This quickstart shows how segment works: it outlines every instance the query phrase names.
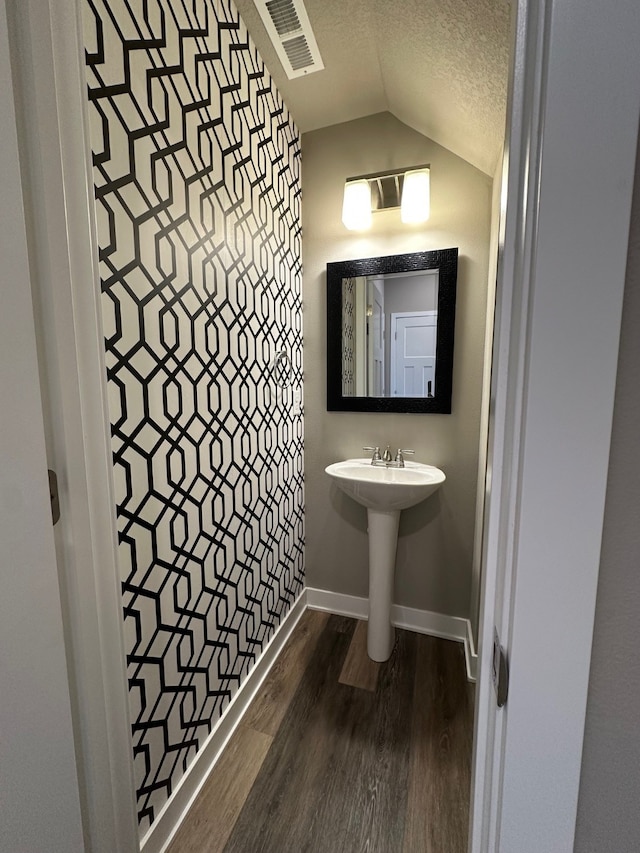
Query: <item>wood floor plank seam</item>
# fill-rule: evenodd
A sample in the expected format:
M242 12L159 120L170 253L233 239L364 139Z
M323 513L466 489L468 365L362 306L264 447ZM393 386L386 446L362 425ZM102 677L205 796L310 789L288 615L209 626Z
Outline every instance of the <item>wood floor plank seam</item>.
M319 794L323 792L323 770L341 745L334 735L339 728L339 718L328 719L323 712L321 701L325 687L336 684L351 638L351 633L346 633L344 623L330 616L316 647L316 654L305 671L267 756L241 812L225 849L225 853L246 853L256 851L310 850L307 829L313 825Z
M312 656L319 638L329 619L329 614L318 611L306 610L275 663L258 694L247 710L243 718L244 723L259 731L274 736L279 727L306 667Z
M167 853L222 853L252 786L273 741L272 737L245 727L241 724L230 740L212 774L198 797L187 818L169 847Z
M368 623L364 621L358 621L355 628L352 639L339 679L340 683L372 692L376 690L380 668L380 663L371 660L367 653L367 637Z

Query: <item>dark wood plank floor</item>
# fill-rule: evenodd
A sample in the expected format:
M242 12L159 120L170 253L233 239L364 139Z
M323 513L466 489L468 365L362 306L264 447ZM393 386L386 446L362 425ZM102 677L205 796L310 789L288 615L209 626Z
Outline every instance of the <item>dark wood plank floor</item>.
M391 660L376 665L366 657L366 625L353 620L307 610L170 847L168 853L346 853L464 853L466 847L473 720L472 690L466 680L462 645L400 630Z

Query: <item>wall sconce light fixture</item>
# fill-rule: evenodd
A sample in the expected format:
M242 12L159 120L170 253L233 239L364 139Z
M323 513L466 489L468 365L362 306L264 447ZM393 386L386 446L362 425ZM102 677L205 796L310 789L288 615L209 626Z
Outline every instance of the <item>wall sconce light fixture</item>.
M426 165L374 175L365 175L347 179L345 183L342 216L343 223L348 230L366 230L371 226L372 212L400 208L402 222L406 224L418 224L428 220L430 209L430 167Z
M371 188L368 179L353 179L345 182L342 216L342 220L347 230L366 230L371 226L372 216L371 204L372 200Z
M401 221L406 224L418 224L428 220L430 213L430 171L427 167L406 171L404 175L404 179L401 203Z

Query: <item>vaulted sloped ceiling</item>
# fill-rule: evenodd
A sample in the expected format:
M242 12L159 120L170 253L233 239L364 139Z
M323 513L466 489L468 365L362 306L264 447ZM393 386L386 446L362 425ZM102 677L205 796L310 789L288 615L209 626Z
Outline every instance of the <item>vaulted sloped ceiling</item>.
M504 134L510 30L510 7L506 0L304 0L326 69L289 81L282 68L252 0L234 0L294 118L302 133L387 110L404 122L488 174L494 173Z

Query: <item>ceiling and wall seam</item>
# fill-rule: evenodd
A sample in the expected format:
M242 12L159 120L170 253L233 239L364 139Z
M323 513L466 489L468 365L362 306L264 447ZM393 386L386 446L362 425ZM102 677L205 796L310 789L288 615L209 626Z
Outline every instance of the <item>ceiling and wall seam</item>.
M456 0L398 0L392 6L380 0L304 0L325 67L324 71L293 80L287 79L258 14L254 0L237 0L237 5L302 134L307 132L387 111L407 125L493 177L504 135L510 32L510 6L502 0L476 0L472 3Z

